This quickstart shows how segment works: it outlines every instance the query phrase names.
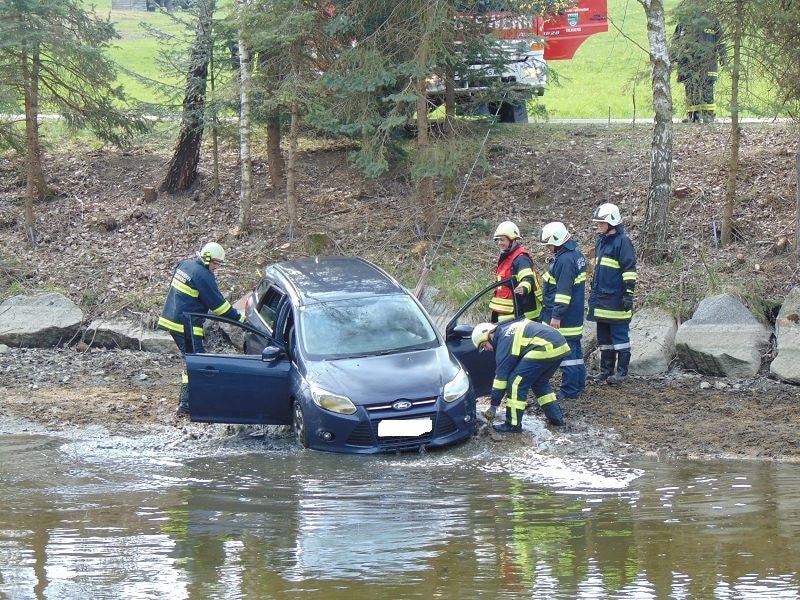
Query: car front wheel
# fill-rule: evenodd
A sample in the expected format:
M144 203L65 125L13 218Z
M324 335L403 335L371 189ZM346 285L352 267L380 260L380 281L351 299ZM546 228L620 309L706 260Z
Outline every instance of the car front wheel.
M293 415L293 428L295 432L298 444L304 448L308 448L308 438L306 428L305 420L302 408L299 402L297 400L294 404Z

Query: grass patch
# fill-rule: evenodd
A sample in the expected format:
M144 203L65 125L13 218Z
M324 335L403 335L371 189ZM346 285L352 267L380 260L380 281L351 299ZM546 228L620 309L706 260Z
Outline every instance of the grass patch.
M543 97L538 100L546 107L549 118L615 118L652 117L652 112L649 59L647 53L648 45L645 12L639 3L629 0L608 0L609 32L592 36L583 43L572 60L550 61L549 66L555 73L556 81L549 85ZM677 0L664 0L667 15L678 4Z
M139 78L146 78L162 84L181 86L184 77L162 73L157 59L164 51L158 41L147 33L141 23L146 23L154 28L180 36L185 30L181 25L162 12L111 10L111 0L102 0L91 3L99 17L110 19L121 38L113 42L109 55L122 69L117 82L122 85L127 95L135 101L159 104L168 102L168 98L164 97Z
M608 0L609 32L595 35L586 40L572 60L550 61L551 77L545 96L529 101L529 112L533 120L538 109L544 108L549 118L631 119L652 117L651 86L645 11L639 3L631 0ZM168 99L134 75L182 88L183 75L162 73L157 58L165 51L154 38L150 37L142 26L143 22L161 30L179 35L187 33L180 24L161 12L111 10L111 0L101 0L93 4L97 13L102 16L108 15L122 38L113 44L110 55L125 71L120 73L119 82L130 97L138 101L159 104L167 103ZM742 116L756 116L767 113L769 89L763 81L755 80L743 83ZM723 68L716 88L717 102L723 115L729 110L730 88L730 74ZM684 113L683 86L677 83L673 70L672 89L675 115ZM672 12L680 0L664 0L667 17L667 34L670 38L673 29ZM179 9L177 16L189 16Z

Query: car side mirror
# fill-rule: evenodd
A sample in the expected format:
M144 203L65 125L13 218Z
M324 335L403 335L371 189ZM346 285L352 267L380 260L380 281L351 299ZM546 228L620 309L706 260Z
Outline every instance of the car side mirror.
M454 339L463 339L470 338L473 330L473 326L466 324L459 324L452 328L449 333L449 338Z
M261 355L262 361L267 362L272 362L279 359L284 355L283 350L276 346L266 346L262 351Z

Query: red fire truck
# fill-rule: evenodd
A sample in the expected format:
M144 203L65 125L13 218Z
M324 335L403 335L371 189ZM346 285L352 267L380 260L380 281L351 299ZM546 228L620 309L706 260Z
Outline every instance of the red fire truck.
M575 0L552 16L522 15L503 10L503 2L476 2L469 12L459 13L459 19L466 19L469 25L479 27L481 32L494 38L494 46L502 58L502 68L483 63L471 64L469 72L455 78L456 104L466 104L475 101L492 81L501 82L514 91L514 100L488 106L491 112L497 106L499 119L506 122L528 122L524 99L533 95L543 96L547 80L547 61L571 59L582 43L590 36L608 30L607 0ZM434 76L430 81L428 92L435 104L442 104L445 83Z

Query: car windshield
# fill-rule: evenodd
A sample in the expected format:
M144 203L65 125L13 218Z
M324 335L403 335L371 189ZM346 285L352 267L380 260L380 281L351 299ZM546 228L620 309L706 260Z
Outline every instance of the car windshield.
M438 339L429 321L411 297L399 294L391 296L380 296L350 299L307 306L300 313L300 342L306 355L313 359L331 359L382 354L430 348L438 346Z

